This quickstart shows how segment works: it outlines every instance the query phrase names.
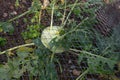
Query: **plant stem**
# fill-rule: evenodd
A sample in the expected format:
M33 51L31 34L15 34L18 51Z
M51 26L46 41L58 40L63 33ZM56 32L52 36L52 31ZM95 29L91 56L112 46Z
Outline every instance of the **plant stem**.
M63 17L62 20L62 24L60 25L63 25L65 19L66 11L66 0L65 0L65 4Z
M53 23L53 21L54 9L55 2L54 1L52 8L51 18L51 22L50 29L52 29Z
M96 57L98 57L104 60L106 60L110 61L115 62L115 61L104 57L99 55L93 54L90 52L86 52L88 51L74 49L69 49L72 51L78 52L89 55Z
M51 60L49 61L53 62L53 59L55 55L55 53L52 53L51 56Z
M59 66L61 74L63 71L62 66L59 61L60 60L56 60Z
M40 25L41 21L42 10L40 10L39 13L39 20L38 24Z
M7 21L10 22L11 22L25 15L29 13L30 11L29 10L25 12L20 15L17 16Z
M67 21L70 16L70 15L75 7L78 1L79 0L76 0L73 6L67 16L66 20L64 22L62 27L64 27Z
M61 38L62 38L71 33L75 31L77 31L75 30L89 18L86 18L80 22L77 26L68 32L61 36Z
M23 47L35 45L34 43L28 43L30 44L25 44L17 46L14 47L6 50L2 52L0 52L0 55L13 50Z
M77 6L88 4L89 3L85 3L81 2L80 3L76 3L76 7ZM54 10L55 9L64 9L64 7L62 6L58 7L60 6L55 6ZM68 4L70 5L66 5L66 8L74 7L72 6L75 4ZM47 7L49 8L45 8L48 9L50 10L52 8Z
M82 80L80 78L84 76L84 75L88 73L89 69L85 70L80 76L78 76L76 80L80 80L78 79Z
M107 50L109 50L109 48L113 45L109 45L103 50L101 55L104 56L108 54L110 53L107 53Z

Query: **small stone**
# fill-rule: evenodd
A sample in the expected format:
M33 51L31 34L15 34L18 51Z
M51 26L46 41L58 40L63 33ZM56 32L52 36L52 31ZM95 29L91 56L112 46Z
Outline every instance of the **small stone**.
M8 15L8 13L3 13L3 17L7 17Z
M73 75L78 76L82 73L76 69L75 69L71 72L73 72Z
M118 7L120 10L120 5Z
M17 15L17 13L18 12L15 11L11 12L11 15Z
M68 63L71 64L72 62L73 61L69 60Z
M9 1L8 4L11 4Z
M23 3L27 3L26 0L22 0Z
M13 10L14 8L15 7L11 5L10 8L11 9Z
M77 67L75 65L71 65L70 69L75 69Z

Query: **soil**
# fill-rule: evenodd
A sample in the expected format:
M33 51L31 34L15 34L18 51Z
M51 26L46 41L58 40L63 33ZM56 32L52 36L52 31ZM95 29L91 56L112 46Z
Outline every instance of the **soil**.
M28 9L31 5L31 0L24 0L20 1L20 6L18 7L15 6L15 1L17 0L0 0L0 22L4 22L15 17L15 16L19 15L27 10L28 10ZM8 33L0 33L0 37L6 38L7 40L7 44L4 46L0 46L0 51L2 51L6 49L9 49L10 48L24 43L24 41L22 37L21 36L21 32L27 27L25 26L29 23L24 23L23 21L23 17L21 17L21 18L12 22L13 26L14 24L14 29L15 29L14 33L11 35ZM0 58L0 63L6 62L6 57L5 55L1 55ZM25 15L27 16L23 16L26 17L29 21L30 16L29 18L29 15Z
M60 80L75 80L82 72L84 70L87 68L87 64L84 63L78 64L77 65L78 61L77 63L78 56L71 54L73 53L65 52L68 54L63 54L65 53L58 55L56 55L60 61L60 62L62 66L61 66L63 70L62 74L60 71L60 68L58 64L56 64L56 69L58 73L59 79ZM13 18L18 15L28 10L31 5L31 1L33 0L20 0L20 6L16 7L15 5L15 1L17 0L0 0L0 22L6 21ZM26 23L22 20L25 18L29 20L30 20L31 16L32 15L24 15L26 16L22 17L17 20L13 21L14 27L15 29L14 34L11 35L7 33L0 33L0 36L5 37L7 40L7 44L5 46L1 47L0 46L0 51L2 51L21 44L24 44L24 40L21 35L21 32L26 29L26 25L30 24L31 23ZM97 75L91 74L87 74L86 80L107 80L109 79L104 79ZM44 11L46 14L42 14L42 18L43 16L44 18L45 19L40 22L45 26L49 26L50 18L49 14L48 16L45 10ZM2 63L6 61L6 57L5 55L1 55L0 58L0 63ZM25 74L25 76L24 74L22 78L21 76L21 80L30 80L27 78L28 74ZM58 23L56 24L59 24L59 20ZM75 15L71 16L74 17L74 16ZM84 1L86 0L82 0Z
M15 1L17 0L0 0L0 22L3 22L13 18L18 15L28 10L28 9L31 5L31 0L24 0L20 1L20 6L19 7L15 7ZM23 22L23 18L26 17L29 21L30 16L26 15L27 16L22 17L17 20L13 21L13 23L15 30L13 34L11 35L8 33L0 33L0 36L2 36L6 38L7 40L7 46L0 47L0 50L4 50L17 45L23 44L24 42L23 38L21 37L21 33L26 27L26 26L28 23Z

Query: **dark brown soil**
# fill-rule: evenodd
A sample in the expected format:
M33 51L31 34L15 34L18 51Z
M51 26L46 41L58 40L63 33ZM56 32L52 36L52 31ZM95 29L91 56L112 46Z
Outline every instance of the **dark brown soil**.
M31 5L31 0L21 0L20 2L20 6L16 7L15 6L15 1L17 0L0 0L0 22L6 21L15 17L18 15L19 15L24 12L28 10L28 9ZM2 36L6 38L7 40L7 46L0 47L0 50L4 50L17 45L23 44L24 42L23 38L21 36L21 32L27 27L25 26L29 24L24 22L23 21L24 17L26 17L29 21L30 16L26 15L27 16L22 17L17 20L13 21L13 23L15 30L13 34L11 35L7 33L0 33L0 36Z

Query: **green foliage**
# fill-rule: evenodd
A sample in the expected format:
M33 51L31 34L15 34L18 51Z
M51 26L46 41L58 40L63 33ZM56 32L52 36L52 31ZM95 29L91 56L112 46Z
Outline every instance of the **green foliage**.
M113 29L112 33L110 33L110 36L106 36L106 37L95 31L97 30L94 30L94 32L92 36L93 36L93 38L92 42L94 39L95 43L94 41L91 47L92 47L91 49L86 51L85 49L82 49L80 52L79 58L79 62L80 62L85 59L86 59L86 63L88 64L89 72L90 73L108 74L114 74L114 68L116 63L117 65L117 63L120 59L120 50L119 52L120 46L120 38L119 40L120 29L119 25L114 28ZM90 36L87 37L90 38ZM83 50L85 50L85 51L81 51ZM89 35L89 32L88 33ZM86 44L87 46L87 43Z
M35 39L34 42L37 46L38 47L35 52L38 56L39 57L38 61L39 59L39 78L43 80L58 80L57 71L56 73L55 67L55 63L54 65L55 57L52 62L51 60L51 55L53 55L49 53L52 53L46 48L44 46L39 38L37 39Z
M66 44L64 43L60 43L66 45L70 44L69 45L69 47L73 49L79 50L80 53L78 62L84 61L82 60L86 59L86 64L87 62L88 68L90 73L111 74L113 71L114 73L114 67L120 57L118 56L120 52L115 52L118 46L119 48L119 41L120 39L117 38L120 33L119 32L120 30L114 32L117 33L117 35L114 35L114 33L111 39L107 37L106 38L100 34L99 35L95 35L98 34L95 32L94 34L94 30L93 28L94 24L98 21L95 18L95 12L99 7L100 6L96 7L90 8L89 7L91 4L88 3L87 6L80 8L81 10L77 12L75 9L73 13L81 19L80 26L75 20L71 21L69 18L70 23L68 23L68 26L71 28L64 34L68 34L65 36L68 38ZM99 36L99 41L94 42L96 38L97 40ZM84 20L87 16L87 20L84 21ZM84 16L84 14L89 14L86 16ZM107 54L108 55L103 55L103 54ZM117 47L112 47L114 46L116 46ZM95 42L96 44L96 45L94 44ZM96 46L97 44L97 48ZM109 47L110 45L111 47ZM117 54L115 53L119 53ZM84 17L81 17L82 16ZM71 26L73 27L70 27ZM103 37L100 37L101 36ZM116 39L115 37L116 36ZM116 44L118 45L115 45Z
M27 27L27 30L22 33L23 38L26 39L32 39L36 38L40 36L40 30L42 26L38 25L31 25Z
M18 7L20 6L19 1L20 0L16 0L15 2L15 6Z
M34 0L32 3L32 4L29 10L31 14L32 12L33 16L31 19L31 21L32 25L27 25L27 29L23 32L22 31L22 35L25 40L28 39L34 39L40 36L40 31L43 27L40 23L40 16L41 2L38 0Z
M31 13L38 11L41 9L41 2L38 0L33 0L32 4L29 10L30 10Z
M112 72L113 72L114 66L116 63L119 58L120 60L120 56L118 51L120 47L119 45L120 41L119 36L120 32L118 31L113 32L113 34L109 37L104 38L101 34L95 33L94 35L93 30L94 32L93 27L96 22L95 15L95 11L100 7L93 7L91 8L89 7L98 1L93 0L89 0L89 3L87 3L83 6L76 6L71 14L72 16L74 13L76 19L70 18L66 21L69 21L65 24L66 28L62 31L60 36L53 39L50 44L52 48L54 46L58 47L57 46L59 45L64 47L66 51L72 48L73 50L74 51L78 53L79 51L79 58L78 62L85 60L88 66L88 69L90 73L100 73L108 74ZM54 63L56 59L57 58L53 57L55 55L49 53L53 53L43 45L39 37L41 35L40 31L42 27L40 24L39 19L39 12L41 8L41 4L39 0L33 0L32 5L29 9L31 13L35 13L33 18L30 20L33 25L27 26L26 32L25 30L22 34L22 35L25 40L28 39L34 39L35 46L36 46L34 50L30 48L26 47L21 48L17 49L16 54L16 56L12 57L8 56L8 61L4 65L0 65L0 79L3 80L10 80L20 78L20 76L22 76L24 72L28 72L30 75L31 80L34 76L38 75L39 79L44 80L58 80L57 72L56 72ZM15 30L11 23L3 22L0 23L0 28L2 28L4 32L8 32L11 33ZM55 14L58 18L62 18L63 13L57 9L55 12ZM0 39L0 44L5 44L5 39L1 38ZM101 4L101 0L99 0L97 4ZM94 39L96 39L96 45L94 45ZM39 39L36 39L34 38L38 38Z
M0 46L4 46L7 42L5 38L0 37Z
M14 27L11 23L7 22L0 22L0 28L1 28L3 32L12 34L14 31Z
M116 63L116 61L102 56L101 55L97 55L89 52L83 51L82 50L79 56L79 62L80 62L84 59L85 59L86 57L89 70L89 73L93 73L106 74L112 74L114 69L114 67Z
M120 46L120 37L119 33L120 35L120 30L119 25L117 26L114 28L113 27L113 31L109 34L112 34L110 36L106 37L103 36L98 33L96 33L96 45L98 49L97 50L99 53L98 54L102 53L100 54L103 56L110 57L111 59L120 60L120 50L119 52Z
M36 70L38 67L37 63L38 65L38 58L35 54L31 54L28 52L17 52L16 55L17 53L17 57L10 58L10 56L8 56L8 60L6 64L5 62L4 66L3 63L0 67L0 79L3 80L7 80L18 79L24 74L22 73L29 72L30 72L30 74L34 75L34 76L38 74L39 71Z
M119 44L120 46L119 42L120 44L120 39L119 35L120 37L119 33L120 35L120 30L119 26L114 28L113 29L112 33L109 34L112 34L108 37L105 37L101 35L98 33L96 35L97 40L96 38L97 44L97 48L98 46L99 50L104 51L104 49L110 49L114 51L117 51L114 49L119 49L120 48Z

